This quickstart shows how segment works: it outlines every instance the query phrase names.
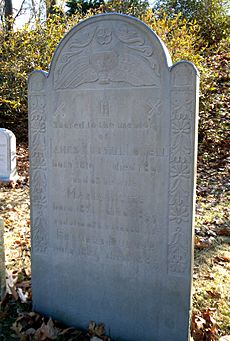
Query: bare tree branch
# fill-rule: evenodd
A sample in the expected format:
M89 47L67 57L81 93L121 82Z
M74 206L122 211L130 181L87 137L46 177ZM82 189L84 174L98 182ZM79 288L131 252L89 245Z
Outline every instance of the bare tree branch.
M22 11L24 5L26 0L23 0L21 4L20 8L14 18L14 20L19 16Z

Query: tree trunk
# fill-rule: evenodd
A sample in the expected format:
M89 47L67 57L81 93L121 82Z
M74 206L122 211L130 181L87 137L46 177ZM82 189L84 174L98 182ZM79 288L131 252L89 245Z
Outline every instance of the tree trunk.
M12 0L5 0L5 16L6 28L8 31L13 29L13 11Z

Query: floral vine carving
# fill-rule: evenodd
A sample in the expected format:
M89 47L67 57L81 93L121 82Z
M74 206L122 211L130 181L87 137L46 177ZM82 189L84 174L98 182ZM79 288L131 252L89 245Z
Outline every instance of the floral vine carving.
M177 274L182 274L186 271L186 267L188 259L188 246L186 245L186 233L191 213L189 210L191 206L191 182L193 162L192 153L192 113L194 115L193 92L190 90L185 91L178 87L179 81L176 83L177 89L173 88L171 96L172 96L171 118L170 133L170 161L169 174L170 178L169 183L169 218L168 263L168 271Z
M169 254L170 256L168 260L170 273L171 272L176 273L182 273L184 272L186 268L187 254L186 246L182 243L182 240L184 240L183 236L181 234L181 229L179 226L174 233L171 242L169 246Z
M44 253L47 249L47 237L45 229L45 218L41 219L42 216L47 218L47 184L46 173L47 169L46 150L46 107L45 98L42 93L38 94L38 92L34 93L32 89L29 100L30 133L30 150L31 172L31 197L32 211L31 215L32 237L32 251L35 253ZM32 88L36 88L36 79Z
M46 230L46 226L44 217L42 217L42 211L40 208L40 215L37 216L34 221L33 226L32 236L33 242L33 249L36 251L42 252L43 253L47 251L47 241L46 234L47 236Z

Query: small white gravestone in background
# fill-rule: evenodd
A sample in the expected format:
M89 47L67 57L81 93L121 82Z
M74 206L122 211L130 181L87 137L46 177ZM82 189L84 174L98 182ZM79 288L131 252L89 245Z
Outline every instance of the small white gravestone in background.
M16 138L12 131L9 130L4 128L0 128L0 182L5 182L14 180L16 176Z
M42 71L32 72L29 81L29 112L31 171L32 275L33 309L69 324L85 328L90 320L104 323L112 338L119 338L126 341L188 341L191 288L194 203L194 188L197 126L198 76L196 69L191 63L183 61L172 65L166 49L154 32L142 22L132 17L115 14L106 14L93 17L81 22L68 33L57 48L48 74Z

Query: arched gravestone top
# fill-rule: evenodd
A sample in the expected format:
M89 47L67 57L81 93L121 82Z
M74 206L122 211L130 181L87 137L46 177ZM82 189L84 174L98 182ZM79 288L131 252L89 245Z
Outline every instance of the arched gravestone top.
M129 84L133 86L139 86L158 85L161 74L161 67L170 70L172 65L171 58L166 47L159 37L143 22L136 18L121 14L109 13L94 16L81 22L72 28L61 41L56 49L51 62L49 74L43 71L34 71L41 73L46 77L51 78L55 89L67 89L81 87L85 84L93 83L98 84L113 84L119 86L123 83ZM198 72L194 65L186 61L178 63L185 63L187 68L191 68L190 72L194 72L199 76ZM42 76L36 76L42 79L37 81L38 88L43 86ZM92 49L96 51L91 54ZM177 66L178 62L172 66Z
M88 19L80 23L70 30L70 31L61 42L56 50L51 64L50 73L54 72L54 85L56 89L65 88L75 88L85 83L108 84L119 87L122 83L134 86L147 85L155 85L159 84L160 72L160 68L164 65L171 66L171 59L163 43L155 33L146 25L138 19L124 15L114 14L102 14ZM67 73L69 69L73 70L71 74Z
M14 180L16 180L17 176L16 165L16 138L12 131L9 130L4 128L0 128L0 182L8 182Z
M167 49L153 31L138 19L118 14L106 14L92 17L76 25L61 41L54 54L48 74L42 71L34 71L29 77L29 113L31 172L32 277L33 299L34 309L64 322L85 328L89 320L103 321L112 337L130 341L188 340L191 286L194 201L198 92L198 74L193 64L185 61L172 65Z

